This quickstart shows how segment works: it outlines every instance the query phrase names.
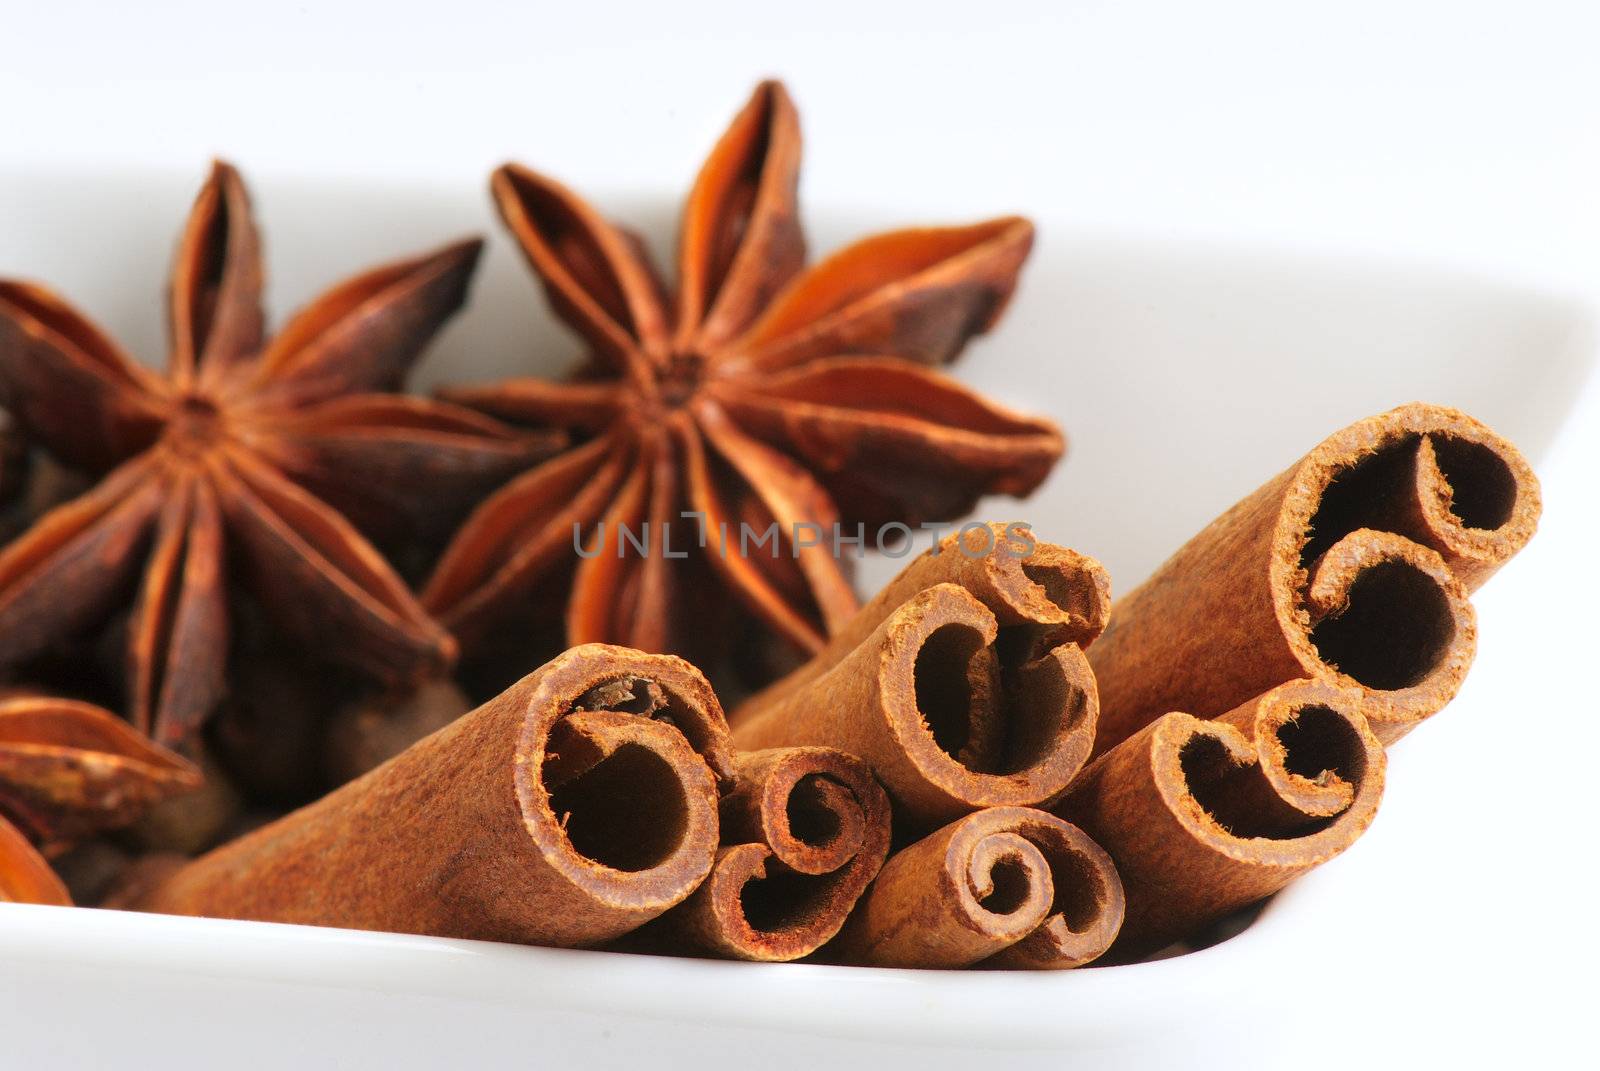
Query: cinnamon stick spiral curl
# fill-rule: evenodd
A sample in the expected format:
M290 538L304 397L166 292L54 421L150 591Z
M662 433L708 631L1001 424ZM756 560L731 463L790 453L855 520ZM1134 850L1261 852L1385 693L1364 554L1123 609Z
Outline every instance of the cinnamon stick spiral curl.
M1211 721L1179 713L1165 715L1090 764L1053 811L1081 828L1110 854L1126 889L1127 917L1109 958L1125 962L1188 936L1232 911L1274 893L1300 875L1344 851L1369 827L1381 799L1385 770L1384 748L1360 713L1360 692L1315 681L1292 681Z
M958 968L980 963L985 966L1065 969L1091 962L1110 947L1123 921L1124 891L1110 859L1085 833L1055 816L1029 808L994 808L975 813L950 824L892 856L829 954L847 963L899 967Z
M1082 649L1104 624L1109 585L1098 563L1060 547L1029 541L1027 555L1005 544L1005 525L989 525L990 545L983 553L964 552L955 541L974 537L973 533L947 538L939 553L925 553L862 610L814 660L735 710L734 742L747 749L811 745L838 746L867 760L895 802L897 820L924 831L982 807L1035 805L1059 795L1086 761L1094 735L1098 707L1094 678Z
M890 803L865 762L833 748L802 747L773 749L736 755L737 783L722 802L723 843L708 879L682 904L653 925L658 942L745 960L788 961L810 954L832 939L884 862L890 844Z
M139 894L130 905L144 910L569 946L596 945L626 933L684 900L711 869L718 841L718 782L734 776L724 719L712 689L696 669L680 659L594 643L569 650L483 706L325 798L204 856Z
M998 626L1007 630L1014 647L1038 650L1068 642L1086 648L1105 628L1110 606L1110 577L1097 560L1055 544L1038 541L1025 526L1016 523L990 522L950 534L911 562L835 632L821 651L800 667L745 702L729 716L734 726L796 692L844 660L898 609L917 594L944 582L961 586L993 613Z
M1379 738L1391 744L1454 697L1476 650L1476 620L1467 596L1527 543L1541 512L1538 481L1515 446L1457 410L1416 403L1356 423L1335 434L1195 536L1141 586L1118 602L1109 625L1089 656L1100 690L1099 755L1170 710L1211 718L1287 680L1306 677L1360 690L1365 714Z

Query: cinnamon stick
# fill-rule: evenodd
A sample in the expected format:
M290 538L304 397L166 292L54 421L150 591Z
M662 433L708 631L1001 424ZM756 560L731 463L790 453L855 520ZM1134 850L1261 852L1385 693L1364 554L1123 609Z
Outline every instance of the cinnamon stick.
M999 627L1007 630L1016 646L1035 649L1072 642L1086 648L1105 628L1110 605L1110 578L1098 561L1062 546L1041 541L1021 522L989 522L952 533L918 556L833 634L825 646L808 662L740 705L729 717L734 726L790 696L846 659L896 610L918 594L941 583L954 583L966 589L993 614Z
M846 963L902 967L953 968L973 965L1065 969L1092 962L1111 945L1121 926L1124 908L1122 885L1108 855L1077 827L1036 809L1008 807L979 811L950 824L893 855L829 953Z
M1211 718L1289 679L1307 677L1361 690L1363 712L1380 739L1390 744L1453 698L1475 653L1476 621L1467 597L1532 537L1540 511L1539 483L1517 448L1473 419L1451 408L1415 403L1360 421L1336 433L1196 535L1147 581L1118 602L1104 634L1089 653L1101 697L1097 755L1171 710Z
M855 904L883 865L891 841L889 801L864 761L834 748L799 747L741 753L736 756L737 782L721 804L723 846L708 878L686 901L652 925L659 943L745 960L788 961L813 953L837 934Z
M1053 811L1080 827L1112 856L1126 891L1127 917L1109 958L1123 962L1189 936L1232 911L1274 893L1300 875L1346 850L1372 822L1382 793L1385 770L1384 748L1361 714L1361 692L1304 679L1284 684L1211 721L1180 713L1168 713L1090 764Z
M709 872L718 843L718 781L733 776L724 718L711 688L698 671L678 658L595 644L571 649L484 705L323 799L216 850L134 896L128 905L149 911L242 918L566 946L596 945L626 933L684 900Z
M732 716L735 744L746 749L815 745L840 747L867 760L896 803L896 818L923 831L984 806L1035 805L1059 795L1085 762L1093 739L1097 708L1095 683L1081 645L1091 641L1104 622L1110 585L1098 563L1064 548L1029 540L1021 547L1007 540L1005 524L950 537L907 567L808 664L739 707Z

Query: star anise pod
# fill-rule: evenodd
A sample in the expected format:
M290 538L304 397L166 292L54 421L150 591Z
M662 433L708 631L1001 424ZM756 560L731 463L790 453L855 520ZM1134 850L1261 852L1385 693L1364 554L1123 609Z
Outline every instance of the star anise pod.
M1003 218L964 227L906 229L862 240L808 269L795 206L801 141L796 111L781 84L763 83L714 148L688 198L682 221L676 294L670 299L637 241L560 183L515 164L493 175L493 198L560 317L586 342L590 354L567 383L525 379L443 391L444 396L515 423L570 430L581 444L510 483L482 505L455 536L422 599L465 643L572 575L565 623L569 643L606 641L655 650L681 650L722 587L801 650L812 650L858 606L851 586L829 537L837 521L849 537L891 522L937 521L962 515L987 493L1029 494L1064 451L1055 425L1001 408L930 368L953 360L971 337L991 328L1008 302L1034 234L1026 219ZM739 524L756 539L776 521L779 546L741 554ZM574 525L595 535L594 557L574 553ZM622 537L622 527L652 536L645 552Z
M200 774L188 761L157 745L107 711L83 702L37 696L14 696L0 700L0 900L66 904L68 896L41 853L59 852L87 834L128 824L155 802L199 786Z
M0 903L26 903L71 906L71 895L48 862L16 827L0 817Z
M218 163L198 196L177 251L170 287L171 353L165 377L140 366L83 316L41 286L0 280L0 401L34 441L70 465L105 474L87 493L49 512L0 556L0 662L18 664L127 608L135 588L128 628L127 687L133 723L166 742L182 741L204 721L224 689L231 583L238 581L311 649L395 681L449 664L455 645L358 529L328 502L379 502L425 514L483 494L548 451L550 445L450 404L392 394L426 343L462 302L481 244L474 239L356 276L313 301L268 342L264 334L260 246L246 190L234 168Z
M15 423L8 414L0 409L0 510L4 510L20 495L26 482L27 452L25 441Z

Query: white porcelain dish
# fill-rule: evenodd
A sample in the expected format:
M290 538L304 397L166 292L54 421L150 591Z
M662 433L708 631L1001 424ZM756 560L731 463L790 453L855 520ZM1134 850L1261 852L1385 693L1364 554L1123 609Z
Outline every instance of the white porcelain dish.
M1417 1024L1418 1053L1467 1052L1493 1016L1528 1011L1505 981L1520 955L1498 928L1531 894L1510 843L1532 858L1572 833L1535 819L1572 805L1547 765L1512 760L1504 728L1508 715L1579 718L1575 679L1587 656L1578 638L1551 639L1564 583L1589 560L1576 497L1595 446L1596 391L1581 390L1594 361L1593 312L1581 302L1429 269L1222 248L1172 247L1055 230L1047 218L1023 287L1002 329L973 347L957 374L998 398L1058 418L1072 439L1069 458L1034 500L991 504L987 515L1028 520L1041 534L1101 557L1125 591L1199 526L1348 420L1417 398L1462 406L1525 447L1546 480L1546 530L1480 594L1481 657L1457 703L1394 750L1386 806L1367 839L1278 898L1244 934L1204 952L1151 964L1050 975L910 972L695 962L271 925L18 906L0 906L0 1067L542 1066L721 1067L1093 1066L1105 1063L1246 1067L1345 1063L1401 1017ZM424 380L488 378L531 368L553 371L572 352L476 194L302 185L256 180L278 314L362 265L476 229L493 236L473 305L427 361ZM0 273L49 280L142 355L163 353L159 289L171 243L196 175L0 174ZM814 247L823 251L873 226L870 214L810 208ZM663 203L621 197L605 205L654 228L669 231ZM1534 939L1556 941L1570 906L1546 893ZM863 570L869 586L897 568L881 560Z

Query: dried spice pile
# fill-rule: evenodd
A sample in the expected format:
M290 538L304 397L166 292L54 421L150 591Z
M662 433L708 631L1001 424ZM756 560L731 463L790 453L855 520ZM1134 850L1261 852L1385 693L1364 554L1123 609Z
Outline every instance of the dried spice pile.
M558 315L586 347L569 378L446 388L436 400L403 393L406 372L465 299L480 243L471 239L351 277L268 334L261 249L244 183L227 164L213 168L180 239L169 288L170 356L158 375L42 285L0 282L0 898L641 952L909 967L1063 968L1130 961L1188 940L1345 850L1374 820L1390 744L1451 700L1476 652L1471 593L1533 536L1539 484L1516 448L1458 411L1414 403L1341 429L1199 533L1115 607L1100 564L1017 523L968 523L860 604L837 535L962 517L986 494L1032 492L1065 449L1056 426L982 399L938 370L1002 315L1033 239L1024 219L882 233L808 266L797 210L799 119L782 86L764 83L735 118L690 188L670 287L636 240L555 180L515 164L492 176L494 201Z

